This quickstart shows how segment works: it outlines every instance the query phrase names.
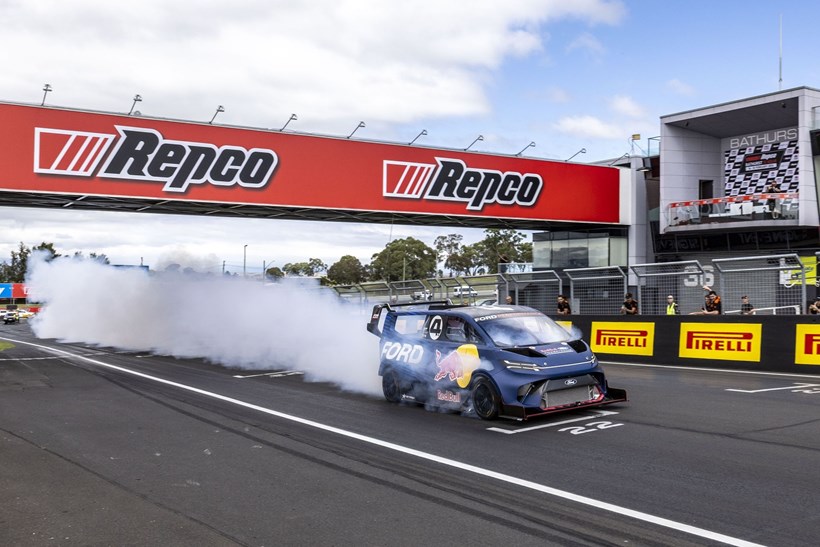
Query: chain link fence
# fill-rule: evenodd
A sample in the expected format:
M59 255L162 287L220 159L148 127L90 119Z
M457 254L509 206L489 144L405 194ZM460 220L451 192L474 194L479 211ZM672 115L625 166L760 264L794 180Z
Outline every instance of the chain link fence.
M627 288L627 275L619 266L576 269L565 269L564 272L570 280L570 303L573 314L593 314L606 315L619 314Z
M667 296L673 296L682 315L699 311L704 304L705 285L720 294L723 314L741 314L743 302L740 297L747 296L756 314L798 314L807 312L807 283L813 299L818 278L816 257L800 257L796 254L714 259L711 265L702 265L697 260L633 265L628 268L637 280L637 297L641 315L661 315L666 313ZM596 315L618 315L627 290L628 278L624 270L618 266L568 269L560 273L552 270L533 271L516 264L505 273L455 277L442 277L396 282L368 282L334 287L341 300L367 309L375 303L449 299L454 303L473 305L505 302L508 294L516 304L530 306L552 316L556 313L556 302L559 294L566 294L566 280L569 279L569 300L573 314Z
M638 298L640 313L644 315L662 315L667 314L668 296L672 296L680 314L686 314L700 310L704 303L704 269L697 260L675 262L643 264L634 265L629 267L637 278Z
M547 314L554 314L556 310L557 296L563 293L563 284L559 275L554 270L520 273L514 273L504 276L505 283L498 293L502 303L509 294L514 304L529 306Z
M718 259L712 261L719 274L719 286L718 293L721 298L723 314L739 314L743 312L742 297L747 295L750 304L755 310L755 314L798 314L805 313L806 301L806 276L804 266L797 254L785 254L760 257L749 257Z

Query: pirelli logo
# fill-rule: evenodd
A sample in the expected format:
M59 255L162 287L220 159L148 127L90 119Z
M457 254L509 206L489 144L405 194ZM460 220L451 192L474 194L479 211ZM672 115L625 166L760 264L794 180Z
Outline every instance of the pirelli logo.
M760 361L762 324L734 324L716 323L712 324L698 323L681 323L679 350L679 357L714 360Z
M796 324L795 349L795 364L810 365L820 365L820 325L814 324Z
M597 353L652 356L654 352L654 336L655 324L650 322L593 322L591 332L591 349Z

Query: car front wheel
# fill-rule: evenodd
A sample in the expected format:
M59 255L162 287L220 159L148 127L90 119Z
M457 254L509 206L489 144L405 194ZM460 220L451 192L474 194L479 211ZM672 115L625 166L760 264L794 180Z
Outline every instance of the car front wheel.
M483 377L476 380L472 389L472 398L473 408L478 417L485 420L493 420L498 417L500 405L500 397L495 387L491 381Z

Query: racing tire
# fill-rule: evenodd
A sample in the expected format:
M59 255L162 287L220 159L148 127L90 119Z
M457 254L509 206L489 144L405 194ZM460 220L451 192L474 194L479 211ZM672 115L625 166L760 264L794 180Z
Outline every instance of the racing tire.
M497 418L500 410L500 396L492 381L484 377L480 377L475 382L471 391L471 396L473 409L477 416L484 420L493 420Z
M402 384L400 377L393 369L387 369L382 376L382 387L384 396L387 401L393 403L401 402L403 393Z

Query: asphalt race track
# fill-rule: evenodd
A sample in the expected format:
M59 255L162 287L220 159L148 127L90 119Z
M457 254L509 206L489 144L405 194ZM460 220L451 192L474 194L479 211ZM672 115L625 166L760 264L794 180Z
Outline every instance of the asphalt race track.
M0 545L503 545L817 545L820 527L820 378L608 364L609 384L629 390L629 403L519 423L432 412L416 406L391 405L376 397L342 392L333 385L307 382L299 374L231 371L199 360L185 360L35 339L26 323L0 327Z

